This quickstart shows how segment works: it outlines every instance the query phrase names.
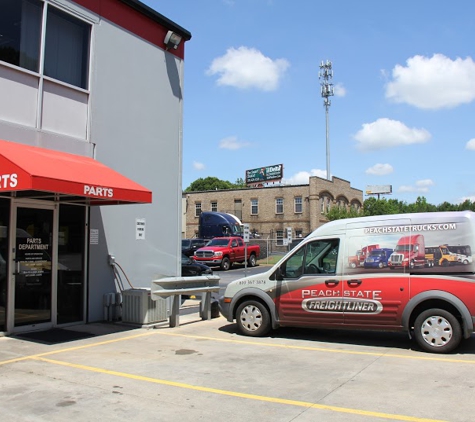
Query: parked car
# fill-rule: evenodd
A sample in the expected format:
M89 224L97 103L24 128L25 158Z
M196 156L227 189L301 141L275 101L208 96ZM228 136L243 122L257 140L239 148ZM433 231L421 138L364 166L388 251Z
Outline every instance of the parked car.
M208 275L212 275L213 273L212 269L206 265L197 262L191 257L185 256L187 255L182 254L181 263L182 272L182 276L193 276Z
M253 267L257 265L257 259L259 258L260 250L260 246L255 244L250 244L246 246L241 237L215 237L207 243L205 247L199 249L195 252L194 259L198 262L211 266L220 266L222 270L226 271L230 269L233 263L243 263L247 260L249 266Z
M195 276L208 275L212 275L213 273L212 269L206 265L197 262L191 257L186 256L182 252L181 260L182 276ZM191 299L189 295L181 295L181 304L187 299Z
M202 239L198 238L193 238L189 239L182 239L182 253L188 257L193 256L195 251L200 248L206 245L207 241L207 240Z

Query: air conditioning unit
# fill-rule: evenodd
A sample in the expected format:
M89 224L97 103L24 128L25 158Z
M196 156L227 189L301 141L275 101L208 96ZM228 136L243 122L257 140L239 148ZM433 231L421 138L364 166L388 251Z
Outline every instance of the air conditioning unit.
M122 291L122 322L142 325L146 325L167 320L170 315L171 308L169 299L160 298L155 301L151 299L151 288L135 288Z

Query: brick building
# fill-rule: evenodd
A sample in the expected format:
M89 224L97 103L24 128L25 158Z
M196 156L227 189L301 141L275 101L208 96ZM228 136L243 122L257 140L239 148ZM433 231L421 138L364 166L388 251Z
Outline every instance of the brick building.
M232 213L241 219L243 223L249 224L251 233L256 232L264 236L278 239L284 237L285 228L291 227L293 238L303 237L328 221L323 214L333 206L341 206L361 208L363 203L363 191L350 187L350 182L336 177L329 180L316 177L309 177L309 184L302 185L272 186L260 188L190 192L183 193L183 215L185 223L183 237L189 238L198 236L198 222L201 211L216 211Z

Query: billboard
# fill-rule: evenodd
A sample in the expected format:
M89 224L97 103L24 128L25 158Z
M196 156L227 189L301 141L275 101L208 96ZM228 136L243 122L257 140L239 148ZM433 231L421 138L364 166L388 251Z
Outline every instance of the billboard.
M283 175L283 164L275 165L248 170L246 170L246 176L245 180L247 185L266 183L266 182L278 180L282 179Z
M370 185L366 187L366 194L369 195L389 194L392 193L392 185Z

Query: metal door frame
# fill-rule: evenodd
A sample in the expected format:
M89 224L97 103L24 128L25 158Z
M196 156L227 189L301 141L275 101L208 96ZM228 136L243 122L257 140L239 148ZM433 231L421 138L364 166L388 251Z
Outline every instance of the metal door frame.
M42 201L25 199L13 199L11 205L10 223L9 232L9 261L7 283L8 287L7 312L7 332L14 333L43 330L50 328L56 325L57 319L57 271L58 233L59 213L58 204L46 201ZM16 246L17 212L18 208L44 209L53 211L53 219L52 236L53 242L52 246L51 293L51 318L50 322L27 325L19 327L14 327L15 305L15 278L14 274L16 253Z

